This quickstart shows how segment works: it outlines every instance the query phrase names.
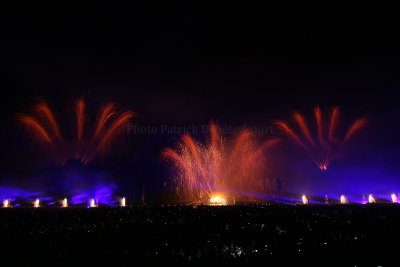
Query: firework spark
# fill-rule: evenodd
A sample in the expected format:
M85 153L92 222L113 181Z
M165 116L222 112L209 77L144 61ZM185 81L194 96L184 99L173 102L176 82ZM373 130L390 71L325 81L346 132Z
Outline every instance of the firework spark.
M347 204L348 202L348 201L345 195L341 195L340 198L340 203L343 204Z
M109 103L101 107L96 119L96 123L92 127L88 126L88 115L86 112L86 105L83 99L78 99L74 106L76 122L76 138L72 141L66 140L61 134L60 127L52 111L47 103L43 102L35 105L31 114L19 114L18 119L40 143L49 144L53 151L57 152L58 155L62 155L62 163L71 158L79 159L82 163L86 164L99 154L104 154L106 151L117 138L127 127L130 121L135 115L132 111L118 111L113 104ZM73 150L71 153L71 146Z
M376 203L376 201L373 195L374 194L369 194L368 199L368 203Z
M393 193L392 192L391 197L393 203L397 203L398 201L398 199L395 193Z
M91 199L89 202L89 206L90 208L94 208L98 206L97 205L95 199Z
M163 150L162 157L174 163L177 168L177 174L173 181L176 186L176 191L180 199L188 203L206 199L208 203L222 192L227 192L231 195L237 198L241 195L249 195L265 191L269 180L267 176L267 169L265 165L265 152L279 141L278 139L272 139L262 143L259 142L257 137L252 131L244 130L237 135L230 138L225 138L221 135L219 127L215 123L211 122L209 127L210 131L210 136L208 141L204 143L198 142L191 136L187 134L183 136L178 144L176 149L167 148Z
M3 201L3 208L7 208L10 207L10 201L11 200L7 199Z
M305 194L303 194L302 197L302 201L304 205L307 205L309 202L309 200Z
M34 208L36 208L40 207L40 203L39 199L36 199L34 202Z
M310 154L312 158L321 171L326 171L330 163L332 162L342 146L347 142L358 132L365 127L368 121L364 118L357 119L345 134L343 139L340 140L338 136L338 122L340 113L338 107L333 108L327 122L323 120L321 109L317 106L314 110L314 114L316 123L316 134L313 136L305 118L302 114L295 112L293 115L293 119L301 132L297 133L288 123L281 121L277 121L276 124L277 128L281 130L284 134Z
M68 206L68 202L67 198L64 198L62 202L62 206L63 208L67 208Z

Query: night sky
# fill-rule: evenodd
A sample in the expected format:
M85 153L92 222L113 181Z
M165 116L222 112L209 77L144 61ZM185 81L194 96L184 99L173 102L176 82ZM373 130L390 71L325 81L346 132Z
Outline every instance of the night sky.
M64 132L68 134L70 108L74 99L84 96L92 115L104 102L113 101L140 114L134 122L139 126L159 126L205 125L212 119L226 125L268 127L277 119L289 120L292 111L297 110L311 118L313 106L319 105L324 111L337 104L341 108L343 126L348 127L352 121L362 116L368 117L369 125L343 152L343 156L332 164L332 172L323 178L304 151L286 141L272 157L275 162L273 170L286 181L286 188L328 186L332 188L366 184L369 188L400 191L398 167L399 163L400 110L397 97L400 86L400 57L395 56L398 47L399 25L395 8L382 8L360 4L338 6L316 3L308 5L298 2L254 4L250 3L222 3L195 1L172 4L143 1L131 6L113 5L109 2L93 1L92 3L72 5L2 3L0 9L1 100L0 111L1 128L0 183L14 182L23 184L29 175L37 176L47 164L37 164L46 158L17 125L15 119L16 113L26 111L39 97L45 99L57 110ZM163 183L168 180L169 172L160 158L160 149L174 144L180 135L156 134L129 134L122 152L95 167L108 172L119 185L125 185L133 192L139 191L142 183L155 194L163 191Z

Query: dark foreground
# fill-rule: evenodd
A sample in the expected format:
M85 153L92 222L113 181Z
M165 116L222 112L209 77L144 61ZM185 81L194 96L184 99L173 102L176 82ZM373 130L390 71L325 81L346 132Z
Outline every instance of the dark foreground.
M0 209L0 243L7 248L0 251L2 266L78 266L82 265L139 266L147 265L164 266L174 266L183 264L198 266L210 265L229 266L235 265L250 266L254 264L262 266L396 266L400 259L399 243L400 237L400 205L274 206L238 206L216 207L168 207L69 209L43 208L36 209L28 208Z

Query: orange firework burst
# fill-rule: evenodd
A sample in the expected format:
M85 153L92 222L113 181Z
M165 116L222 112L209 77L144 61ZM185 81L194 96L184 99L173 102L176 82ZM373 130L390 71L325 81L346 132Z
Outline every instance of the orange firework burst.
M266 175L265 156L265 151L277 143L279 139L274 139L261 143L253 132L246 130L241 131L238 135L228 139L223 137L220 133L220 129L215 123L211 122L209 127L210 131L210 139L204 144L198 142L191 136L187 134L183 136L176 149L166 148L162 153L164 158L172 161L177 168L177 174L173 181L178 195L180 199L189 202L207 199L211 199L221 192L225 193L228 192L231 196L249 195L262 192L267 188L269 180Z
M285 122L281 121L276 121L276 126L287 136L310 154L317 166L323 171L327 170L328 166L342 146L353 137L355 133L364 128L367 122L366 118L360 118L354 122L346 133L343 139L339 139L337 136L337 128L339 116L339 107L334 107L330 114L329 119L326 123L322 117L322 112L318 106L314 108L314 112L317 132L313 137L308 126L305 117L296 111L293 115L293 119L297 125L301 133L296 133L296 131Z
M87 121L88 116L86 112L86 105L83 99L78 99L75 103L76 133L76 138L72 143L66 140L61 134L60 127L52 111L46 102L41 102L35 105L31 114L22 114L18 115L18 119L39 142L47 144L55 151L64 157L62 161L71 158L79 159L82 163L86 164L99 153L104 153L120 134L124 131L135 114L130 111L120 111L115 108L114 104L108 103L101 107L98 113L95 124L86 131Z

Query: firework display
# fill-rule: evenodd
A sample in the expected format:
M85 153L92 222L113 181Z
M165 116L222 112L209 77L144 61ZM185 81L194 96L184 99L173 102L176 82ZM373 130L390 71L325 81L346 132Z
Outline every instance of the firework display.
M245 128L230 134L225 134L217 124L211 121L206 136L183 134L174 147L162 149L162 158L167 163L171 175L170 184L173 189L172 202L187 204L202 204L215 206L232 205L239 203L259 203L266 200L278 203L329 204L338 203L345 204L349 203L347 196L341 194L339 199L331 202L324 191L322 195L312 195L313 202L305 195L290 196L290 192L281 193L281 179L271 176L270 150L279 143L280 139L271 137L265 140L257 133ZM65 137L54 112L45 101L35 105L30 113L18 115L18 121L29 130L30 134L40 143L48 145L64 162L72 158L85 165L98 156L106 154L121 135L136 114L130 111L121 111L112 103L104 104L99 110L94 123L90 123L86 104L81 98L74 102L74 123L72 140ZM309 153L321 171L325 171L343 146L358 132L364 128L367 123L366 118L359 118L344 133L339 126L339 107L334 107L330 112L328 120L324 119L321 109L317 106L314 110L315 128L309 126L306 117L296 111L292 116L299 131L282 121L276 121L276 126L288 137ZM103 205L126 207L126 197L115 199L113 193L114 187L101 185L96 182L89 188L83 188L78 192L71 192L71 205L75 206L87 203L87 207L96 207ZM29 203L34 203L33 207L50 206L57 202L53 199L37 193L26 193L4 192L3 207L11 207L11 199L22 201L29 199ZM362 201L356 200L360 197L351 193L352 203L377 203L375 197L370 193L367 200L364 195ZM390 197L379 195L378 201L398 203L398 197L393 193ZM68 199L64 198L61 202L61 207L65 208L69 207ZM71 174L77 177L79 168L73 165Z
M316 134L312 134L312 130L308 126L306 119L303 115L297 112L293 113L293 119L300 132L298 132L286 122L282 121L277 121L276 124L277 128L281 130L286 136L305 150L311 156L315 163L321 171L326 171L329 165L343 146L359 131L364 128L367 122L366 118L360 118L353 123L345 134L343 138L338 137L339 114L340 116L339 108L337 107L332 108L329 118L329 120L324 120L321 109L318 106L314 108L314 112L316 128Z
M256 135L250 131L245 130L230 139L228 137L221 135L219 128L215 123L210 122L210 137L204 144L195 140L193 137L187 134L183 136L175 149L169 148L164 149L162 154L164 158L172 161L177 169L177 174L173 182L176 187L176 192L183 201L188 202L215 199L216 194L223 192L228 193L232 196L248 195L264 192L267 188L269 179L266 167L267 151L278 142L277 138L262 142L258 141Z
M100 154L104 154L109 151L111 145L127 128L127 126L135 114L131 111L120 111L111 103L106 104L100 108L95 122L93 126L89 126L88 115L86 112L86 105L83 99L78 99L75 103L74 107L75 123L74 128L76 132L74 140L70 141L62 136L60 126L53 112L46 102L41 102L35 105L31 113L27 114L19 114L18 119L22 124L39 142L47 144L53 150L63 163L72 158L79 159L82 163L86 164Z
M0 19L3 26L0 37L2 92L0 143L0 234L2 245L1 266L231 266L367 266L399 266L398 247L400 218L399 139L400 104L396 94L400 85L399 56L388 49L396 47L398 35L397 8L376 2L372 5L347 2L342 6L322 1L304 4L290 1L262 3L187 1L183 4L171 2L126 1L115 5L109 1L84 2L54 1L49 5L12 3L2 4Z

